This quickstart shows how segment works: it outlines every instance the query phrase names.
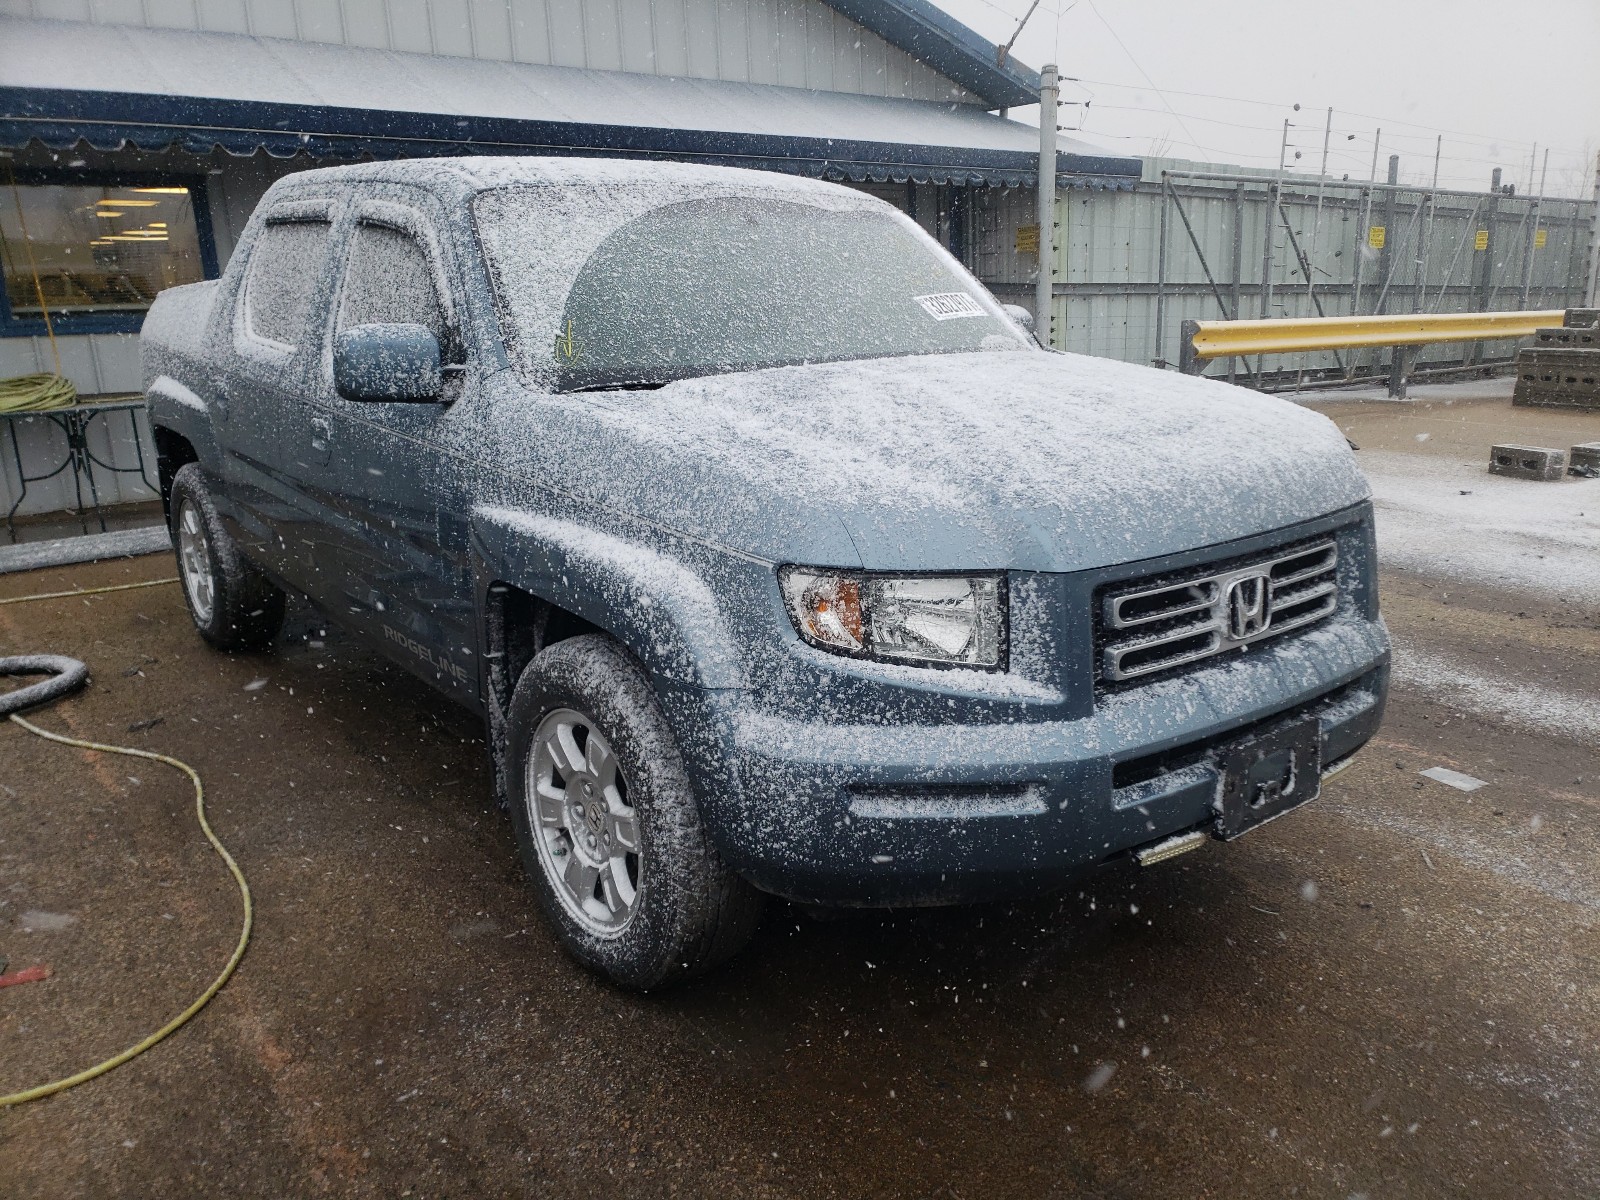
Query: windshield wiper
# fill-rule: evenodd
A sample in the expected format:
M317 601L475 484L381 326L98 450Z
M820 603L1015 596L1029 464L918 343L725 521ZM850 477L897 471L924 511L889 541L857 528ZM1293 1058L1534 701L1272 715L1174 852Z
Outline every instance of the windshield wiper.
M661 388L671 381L651 380L640 380L636 381L628 381L599 383L564 389L569 393L632 390L656 390Z

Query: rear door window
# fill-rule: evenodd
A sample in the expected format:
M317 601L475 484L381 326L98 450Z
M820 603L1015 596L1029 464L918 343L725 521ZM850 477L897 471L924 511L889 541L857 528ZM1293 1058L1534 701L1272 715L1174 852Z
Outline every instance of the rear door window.
M330 231L328 221L274 221L265 227L252 253L245 289L245 326L251 336L290 350L297 347L305 336L308 325L310 304L322 275Z

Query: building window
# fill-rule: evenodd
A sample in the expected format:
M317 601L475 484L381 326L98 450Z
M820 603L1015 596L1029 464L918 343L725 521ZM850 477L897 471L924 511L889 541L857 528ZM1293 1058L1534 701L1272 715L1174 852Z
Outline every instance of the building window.
M61 180L7 180L0 196L0 272L5 286L0 334L25 335L43 333L46 310L57 333L136 331L156 295L162 290L217 275L201 184L196 181L104 183L64 176Z

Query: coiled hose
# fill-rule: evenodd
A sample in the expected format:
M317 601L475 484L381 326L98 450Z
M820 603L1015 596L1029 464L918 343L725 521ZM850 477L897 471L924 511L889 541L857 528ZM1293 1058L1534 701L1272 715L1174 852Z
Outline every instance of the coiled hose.
M196 818L209 844L225 864L240 890L243 912L242 928L237 944L223 969L198 998L163 1027L118 1054L68 1077L0 1096L0 1109L41 1099L98 1077L123 1064L161 1042L196 1015L215 996L235 971L247 948L253 924L253 905L249 886L235 860L214 833L207 818L202 780L192 767L178 759L147 750L95 743L50 732L17 715L21 709L52 701L83 687L90 677L85 663L64 656L29 655L0 658L0 675L47 675L44 681L0 695L0 713L25 730L49 741L78 748L158 761L181 771L194 786ZM107 587L2 599L0 605L117 591L177 582L171 578Z
M73 383L58 374L35 374L0 380L0 413L13 413L50 410L69 407L76 402L77 392Z

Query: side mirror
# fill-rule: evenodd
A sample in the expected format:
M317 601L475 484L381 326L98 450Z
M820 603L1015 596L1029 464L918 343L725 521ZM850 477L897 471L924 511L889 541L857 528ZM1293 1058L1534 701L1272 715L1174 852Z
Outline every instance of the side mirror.
M1035 329L1034 315L1027 309L1017 304L1002 304L1001 308L1011 319L1028 333L1032 335Z
M442 389L441 351L435 335L422 325L410 323L375 323L355 326L338 333L333 346L333 379L339 395L351 401L433 401Z

